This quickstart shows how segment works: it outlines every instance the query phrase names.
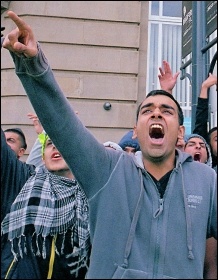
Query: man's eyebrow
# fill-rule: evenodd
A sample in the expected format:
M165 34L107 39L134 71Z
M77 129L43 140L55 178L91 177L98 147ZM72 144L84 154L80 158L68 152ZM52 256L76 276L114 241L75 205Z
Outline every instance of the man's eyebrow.
M160 106L161 108L165 108L170 109L175 111L175 109L171 106L167 104L161 104ZM144 104L140 109L140 111L144 108L150 107L155 105L153 104L155 103L146 103L148 104Z
M190 140L186 143L192 143L196 144L197 139L196 141L194 140ZM201 142L197 142L200 144L205 144L203 141Z
M195 143L197 142L193 141L190 140L186 143Z
M149 107L155 104L153 103L148 103L144 105L140 108L140 112L143 108L145 108Z
M12 137L8 137L8 138L5 139L7 140L14 140L16 139Z

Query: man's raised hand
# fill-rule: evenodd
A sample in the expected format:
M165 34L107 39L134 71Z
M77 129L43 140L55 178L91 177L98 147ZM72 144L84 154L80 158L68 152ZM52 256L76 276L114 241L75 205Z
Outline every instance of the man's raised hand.
M19 56L22 54L26 56L27 57L32 57L36 55L38 51L37 47L37 43L34 37L33 31L32 30L30 26L13 12L12 11L8 11L7 13L9 18L14 21L17 27L8 34L7 34L3 43L3 47L14 53Z

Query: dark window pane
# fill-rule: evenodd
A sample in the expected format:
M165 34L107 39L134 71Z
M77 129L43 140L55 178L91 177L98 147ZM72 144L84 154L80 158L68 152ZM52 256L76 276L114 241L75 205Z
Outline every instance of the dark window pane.
M163 1L163 16L176 17L182 17L182 1Z

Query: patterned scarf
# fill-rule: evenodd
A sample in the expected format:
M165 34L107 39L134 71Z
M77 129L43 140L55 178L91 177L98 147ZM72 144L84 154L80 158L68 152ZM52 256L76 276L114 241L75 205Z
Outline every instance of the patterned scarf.
M37 250L36 255L46 258L46 253L45 242L48 235L54 236L59 235L63 235L63 241L60 249L56 247L56 254L63 254L64 248L65 234L69 229L71 232L71 237L72 253L65 257L76 256L76 267L70 274L77 273L80 268L85 266L87 267L90 249L90 241L88 205L88 201L85 194L78 184L76 180L71 180L64 177L55 175L48 171L44 166L40 166L35 170L36 174L30 177L22 189L12 205L11 209L2 222L1 228L2 234L8 233L8 238L11 242L13 255L16 261L19 254L22 258L24 251L26 254L25 241L21 242L29 230L29 225L33 225L33 235L36 235L35 241ZM40 234L43 239L43 244L40 251L38 240ZM16 241L19 249L19 253L14 251L13 241ZM24 244L22 249L22 244Z

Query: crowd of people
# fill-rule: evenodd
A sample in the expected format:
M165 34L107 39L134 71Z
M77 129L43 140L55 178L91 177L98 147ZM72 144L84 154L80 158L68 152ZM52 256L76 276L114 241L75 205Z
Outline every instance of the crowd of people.
M145 279L217 279L217 126L207 131L208 103L208 89L217 83L217 77L211 73L204 81L198 99L195 128L190 136L185 134L183 111L172 93L180 72L173 75L169 63L164 60L158 76L161 88L148 93L137 109L135 126L122 137L118 143L110 142L100 143L83 124L69 103L57 82L47 59L30 26L10 10L7 16L18 26L3 38L2 46L10 51L15 67L15 71L23 86L35 112L27 114L36 131L36 140L25 163L20 160L27 147L25 136L20 128L11 128L1 132L1 175L2 181L1 204L1 279L8 279Z

